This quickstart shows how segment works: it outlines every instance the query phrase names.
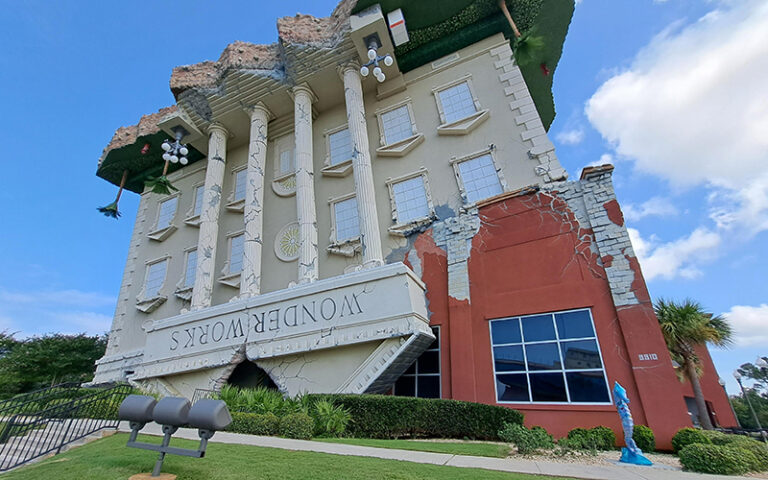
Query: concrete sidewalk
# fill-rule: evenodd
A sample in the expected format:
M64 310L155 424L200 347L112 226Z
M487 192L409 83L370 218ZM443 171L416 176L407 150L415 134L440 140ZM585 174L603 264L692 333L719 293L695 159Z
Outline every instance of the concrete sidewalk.
M595 480L725 480L749 479L745 477L711 475L685 472L665 466L644 467L627 465L605 466L565 463L540 460L480 457L369 447L271 437L257 436L224 432L217 432L210 443L237 444L293 450L377 458L467 468L476 468L500 471ZM200 440L196 429L179 429L174 438ZM142 430L141 434L162 435L161 426L151 422ZM119 432L131 432L127 422L121 422Z

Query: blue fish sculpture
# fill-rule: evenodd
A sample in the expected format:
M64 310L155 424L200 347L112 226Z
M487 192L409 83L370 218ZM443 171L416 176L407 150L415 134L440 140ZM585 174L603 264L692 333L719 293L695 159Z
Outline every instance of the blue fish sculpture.
M614 397L614 401L621 419L626 447L622 448L622 453L620 462L638 465L652 465L652 462L644 456L642 452L633 439L634 424L629 406L630 401L628 398L626 390L617 382L615 382L613 391Z

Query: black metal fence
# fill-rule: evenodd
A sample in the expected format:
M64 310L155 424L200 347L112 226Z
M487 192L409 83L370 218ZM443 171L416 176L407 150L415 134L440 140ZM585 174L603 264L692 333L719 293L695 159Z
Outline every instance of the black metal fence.
M41 456L60 452L64 446L106 428L116 428L118 424L117 414L122 400L132 392L132 387L125 384L84 388L77 384L68 383L59 385L17 396L0 402L0 471L5 471L19 466Z

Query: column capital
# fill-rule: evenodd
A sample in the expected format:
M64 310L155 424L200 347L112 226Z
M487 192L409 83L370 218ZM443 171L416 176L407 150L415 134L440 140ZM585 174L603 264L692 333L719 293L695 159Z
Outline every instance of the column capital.
M226 136L230 136L230 133L226 127L224 125L217 121L215 121L208 127L207 131L209 135L212 134L217 131L222 133Z
M254 104L244 107L244 109L252 119L255 114L262 111L268 121L275 117L271 110L262 102L260 101Z
M358 76L359 74L360 66L359 62L355 61L350 61L345 63L338 66L337 68L337 72L340 78L343 80L346 73L351 70L355 72Z
M295 102L297 94L302 93L306 94L310 98L310 103L314 103L319 99L316 95L312 90L307 83L303 83L293 87L288 93Z

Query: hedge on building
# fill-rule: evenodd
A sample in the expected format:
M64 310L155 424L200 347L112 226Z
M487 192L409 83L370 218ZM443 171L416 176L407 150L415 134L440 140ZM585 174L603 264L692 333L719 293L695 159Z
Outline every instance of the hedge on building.
M653 452L655 449L655 435L650 427L643 425L635 425L633 432L633 439L638 447L644 452Z
M567 436L569 447L574 449L593 450L611 450L615 448L616 438L612 429L604 426L598 426L589 429L581 428L576 428L569 431Z
M466 438L489 440L499 440L498 433L506 423L522 425L524 417L520 412L507 408L475 403L453 400L377 395L339 395L313 394L308 396L310 403L326 400L347 410L351 416L346 432L346 436L365 438L433 437L440 438Z
M701 430L688 427L681 429L673 436L672 441L673 452L677 454L685 447L692 444L711 444L712 442L708 436Z
M681 464L687 470L704 473L727 475L740 475L749 472L757 462L752 453L744 449L710 444L694 443L682 448L678 453Z
M503 441L514 444L520 454L530 454L535 453L540 449L550 449L554 447L554 442L553 438L544 428L536 426L531 429L526 428L522 425L514 423L513 424L507 423L498 433L499 438Z

